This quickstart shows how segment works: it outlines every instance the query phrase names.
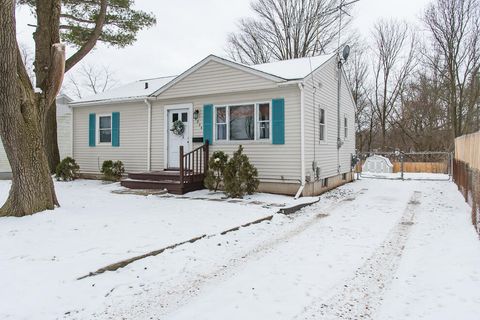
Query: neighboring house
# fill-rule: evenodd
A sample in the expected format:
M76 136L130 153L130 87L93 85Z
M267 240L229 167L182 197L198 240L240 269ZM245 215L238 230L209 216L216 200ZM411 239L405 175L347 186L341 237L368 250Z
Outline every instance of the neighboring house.
M67 156L71 155L72 145L72 113L69 104L72 100L66 95L62 94L57 97L56 101L57 109L57 133L59 149L61 159ZM11 169L4 149L2 144L0 142L0 175L5 178L10 176Z
M345 76L342 72L339 118L337 110L337 87L338 79L337 56L328 55L290 60L251 66L244 65L211 55L201 61L177 77L168 77L138 81L110 91L72 102L74 139L73 155L84 174L98 174L104 160L122 160L131 179L123 184L135 188L169 187L164 180L169 180L162 172L167 169L178 169L181 163L179 154L181 145L186 153L201 146L208 139L211 153L219 149L231 155L241 144L253 164L259 170L260 191L286 194L313 195L352 180L351 157L355 150L354 115L354 102ZM183 121L186 129L182 136L170 131L175 120ZM339 132L343 145L337 150L337 122L341 125ZM184 160L184 172L193 172L192 164ZM135 174L135 172L151 172L152 176Z

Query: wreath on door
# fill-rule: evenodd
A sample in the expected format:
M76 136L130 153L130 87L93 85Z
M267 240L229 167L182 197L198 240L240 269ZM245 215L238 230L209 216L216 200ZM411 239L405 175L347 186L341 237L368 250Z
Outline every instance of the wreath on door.
M172 131L175 135L179 136L182 136L185 130L185 126L183 122L179 120L175 120L177 121L174 121L171 129L169 130Z

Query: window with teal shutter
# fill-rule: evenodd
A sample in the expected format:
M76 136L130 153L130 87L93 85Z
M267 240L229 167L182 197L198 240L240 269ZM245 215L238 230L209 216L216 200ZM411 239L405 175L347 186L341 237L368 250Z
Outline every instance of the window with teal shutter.
M272 144L285 144L285 103L283 98L281 99L273 99L272 102Z
M95 136L96 128L96 117L95 113L90 113L89 116L89 146L91 147L95 147L96 141L96 134Z
M213 105L211 104L205 104L203 110L203 134L204 142L209 141L209 145L213 143Z
M112 146L115 147L119 147L120 145L120 113L118 112L113 112L112 115Z

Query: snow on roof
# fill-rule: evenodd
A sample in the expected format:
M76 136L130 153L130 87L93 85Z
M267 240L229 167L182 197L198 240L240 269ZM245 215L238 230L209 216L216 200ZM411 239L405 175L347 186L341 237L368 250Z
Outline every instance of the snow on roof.
M308 76L311 72L315 70L335 55L333 53L328 55L322 55L309 58L301 58L279 61L269 63L254 65L250 66L250 68L276 76L285 79L289 80L298 79L302 79Z
M248 66L234 61L216 57L235 64L261 72L267 75L287 80L294 80L303 79L335 55L333 53L328 55L322 55L309 58L301 58ZM122 86L94 95L90 96L71 102L71 104L86 104L103 101L114 101L138 99L145 98L157 92L175 79L176 76L163 77L141 80L126 84Z
M77 104L91 102L110 100L124 100L145 98L161 88L167 84L175 78L175 76L171 76L167 77L163 77L148 79L140 80L117 87L98 94L79 99L72 102L72 104Z

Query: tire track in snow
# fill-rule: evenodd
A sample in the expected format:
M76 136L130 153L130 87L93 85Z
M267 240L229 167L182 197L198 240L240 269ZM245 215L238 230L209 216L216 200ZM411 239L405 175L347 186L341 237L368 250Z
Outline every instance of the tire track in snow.
M155 314L156 317L164 317L179 309L201 293L204 286L221 283L236 274L237 270L246 265L253 260L257 260L267 255L277 247L283 243L299 235L308 229L313 227L330 213L344 204L355 200L357 196L364 194L368 189L362 189L357 192L337 200L325 207L320 209L314 214L299 223L295 221L298 214L292 216L288 216L296 225L287 224L287 230L278 230L274 235L273 239L269 237L259 243L254 247L245 252L243 251L226 261L222 266L207 274L195 274L193 277L185 278L185 281L172 287L166 287L161 292L157 292L154 297L148 297L148 299L141 299L130 306L128 314L137 318L144 318L145 314ZM102 317L116 315L120 316L124 314L123 306L116 306L120 308L111 309L105 313L95 315ZM153 305L161 306L153 312L151 311ZM235 232L242 232L249 228L243 228ZM205 242L210 239L204 239Z
M355 275L344 283L339 287L332 288L334 293L321 302L316 301L294 319L374 319L374 313L382 303L383 298L383 294L388 286L391 282L399 265L408 236L415 216L416 210L420 203L421 192L415 191L411 197L403 214L399 221L390 232L385 242L375 250L375 252L366 260L364 264L355 271Z

